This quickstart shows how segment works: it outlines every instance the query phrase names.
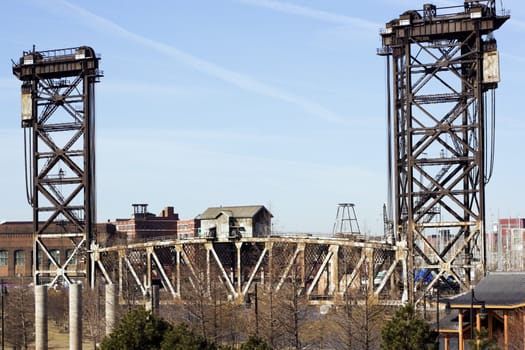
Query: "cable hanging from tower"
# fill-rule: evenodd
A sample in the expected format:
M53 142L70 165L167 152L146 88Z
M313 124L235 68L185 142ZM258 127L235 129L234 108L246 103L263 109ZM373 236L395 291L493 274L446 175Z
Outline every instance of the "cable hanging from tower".
M490 119L490 123L485 130L486 136L490 131L490 138L487 143L485 155L485 164L487 164L487 171L484 177L485 185L489 182L493 174L494 165L495 161L495 135L496 125L495 114L496 107L495 90L491 88L490 93L490 115L488 119ZM488 106L486 93L485 95L484 100L485 110L485 115L487 115L487 110Z

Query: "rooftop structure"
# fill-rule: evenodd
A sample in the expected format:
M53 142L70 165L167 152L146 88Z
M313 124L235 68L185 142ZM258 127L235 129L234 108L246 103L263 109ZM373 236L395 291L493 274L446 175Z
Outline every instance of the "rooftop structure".
M254 206L239 206L211 207L198 216L201 223L201 236L209 238L225 239L245 237L263 237L271 235L271 222L272 214L262 205Z

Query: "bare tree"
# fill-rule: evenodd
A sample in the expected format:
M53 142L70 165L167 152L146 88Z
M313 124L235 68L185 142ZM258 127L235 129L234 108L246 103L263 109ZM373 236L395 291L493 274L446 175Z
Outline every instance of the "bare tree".
M8 289L8 294L5 298L6 307L5 314L6 315L5 322L6 329L5 332L5 339L7 343L11 345L13 349L28 349L29 345L34 339L34 305L33 290L30 288L24 285L21 278L17 286Z
M183 287L187 296L184 301L184 305L186 312L186 321L190 324L191 328L202 336L206 338L210 335L210 323L213 324L213 317L210 313L211 298L210 293L212 292L208 288L208 280L211 274L207 269L208 263L207 251L201 247L197 247L191 246L192 250L187 252L193 268L181 270L181 276Z
M63 288L58 286L52 289L48 289L48 318L54 321L56 327L61 327L65 331L67 331L68 325L68 300L67 291Z
M222 303L220 316L219 320L219 324L221 328L221 338L217 340L222 343L228 343L232 348L237 348L241 341L245 339L247 335L247 312L249 315L250 311L244 303L231 300Z
M278 327L283 330L283 337L282 341L284 346L290 346L294 349L301 349L300 334L302 326L307 314L307 306L305 298L301 294L302 290L298 266L294 266L290 272L290 277L285 285L280 289L278 296L278 307L279 313L277 317Z
M336 348L331 344L331 340L333 333L333 326L329 319L328 320L328 315L317 312L313 308L310 311L310 319L304 323L302 335L302 344L306 347L317 349ZM330 334L330 337L327 337L327 334Z
M121 281L119 288L120 295L122 296L128 312L136 308L138 304L143 301L144 296L131 270L132 269L134 270L136 275L141 276L145 274L145 262L146 258L142 252L132 251L126 251L127 260L131 266L126 263L122 262Z
M102 289L100 284L98 284L93 288L83 288L83 300L86 301L83 306L83 314L84 336L87 338L92 340L93 350L97 349L98 344L104 336L105 332L105 324L103 304L102 302L103 298L101 297Z
M269 345L273 348L276 348L283 335L283 329L278 326L278 315L279 313L277 309L279 306L275 299L275 293L271 286L264 285L262 286L257 286L258 290L257 296L258 300L258 304L257 315L252 315L258 318L258 336L266 340Z
M380 304L374 296L368 293L368 289L365 285L364 290L349 292L345 294L342 305L337 310L334 316L335 320L334 324L336 329L335 333L344 348L350 348L360 350L378 349L381 339L382 322L385 315L389 312L388 308Z

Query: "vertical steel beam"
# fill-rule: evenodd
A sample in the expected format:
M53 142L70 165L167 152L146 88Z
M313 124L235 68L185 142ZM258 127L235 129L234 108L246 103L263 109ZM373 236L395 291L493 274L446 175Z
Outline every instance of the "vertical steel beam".
M210 257L213 250L213 245L213 243L206 244L206 277L205 281L206 285L206 292L209 297L211 294L211 275L210 277L211 271L211 261Z
M146 277L145 288L151 292L152 284L152 269L151 256L154 250L154 247L147 247L146 252Z
M269 241L265 242L265 247L268 251L268 263L267 274L268 276L267 281L265 285L266 286L266 290L271 290L273 289L274 277L275 274L274 269L274 265L273 246L274 246L273 242L269 240Z
M303 288L307 287L306 286L306 258L305 253L306 245L303 243L299 243L298 246L299 250L299 254L297 258L297 261L299 265L299 269L301 286Z
M241 250L242 246L242 242L237 242L235 243L236 253L236 277L237 281L236 288L238 295L242 295L242 273L241 275L242 269Z
M177 244L176 249L176 292L179 297L181 296L181 252L182 246Z
M375 268L374 259L374 249L370 248L366 248L365 251L366 260L367 264L366 268L367 274L366 273L367 282L367 286L366 290L368 295L373 295L374 289L374 266Z
M328 267L329 271L329 295L336 295L339 291L339 255L338 257L339 249L339 245L331 245L329 249L333 253L330 260Z
M120 296L123 290L124 276L125 271L124 270L123 260L125 256L125 251L123 250L118 250L117 254L118 258L118 288L119 296Z

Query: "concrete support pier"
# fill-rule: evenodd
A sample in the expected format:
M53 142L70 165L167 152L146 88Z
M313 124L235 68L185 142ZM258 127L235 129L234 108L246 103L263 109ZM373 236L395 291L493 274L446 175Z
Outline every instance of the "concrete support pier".
M71 284L69 287L69 350L82 350L82 284Z
M160 305L160 290L159 285L152 285L151 292L151 298L152 310L151 310L154 314L159 315Z
M105 308L106 330L106 335L109 335L113 330L117 323L118 307L118 284L106 284L105 297Z
M48 350L48 333L47 318L48 320L47 311L47 286L43 285L36 285L34 290L35 296L35 350Z

